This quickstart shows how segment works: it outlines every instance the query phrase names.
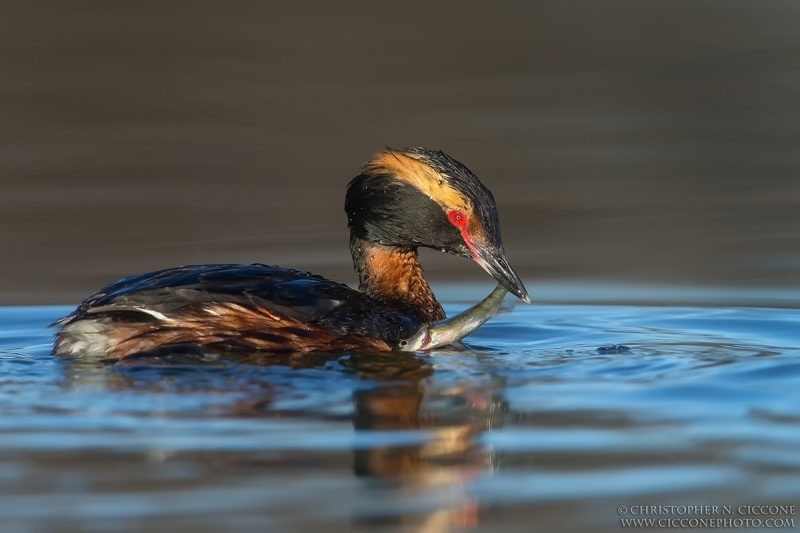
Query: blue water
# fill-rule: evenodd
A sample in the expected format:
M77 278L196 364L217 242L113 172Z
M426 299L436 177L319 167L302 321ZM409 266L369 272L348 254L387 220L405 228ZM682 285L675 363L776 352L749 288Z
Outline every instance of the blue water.
M641 516L617 510L644 505L796 505L800 504L800 311L794 309L572 305L521 305L510 315L495 318L467 340L467 351L439 351L430 355L383 357L354 356L199 360L143 360L127 366L59 360L49 355L52 332L45 326L70 310L66 307L0 308L0 532L72 531L445 531L467 529L485 531L620 531L622 518ZM800 516L778 514L800 528ZM467 304L445 305L450 315ZM737 514L721 518L755 518Z

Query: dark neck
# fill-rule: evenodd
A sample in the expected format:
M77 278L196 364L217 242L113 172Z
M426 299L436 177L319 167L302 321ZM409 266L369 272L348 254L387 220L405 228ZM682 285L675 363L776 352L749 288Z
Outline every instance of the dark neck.
M445 318L445 313L425 280L416 249L403 251L369 242L351 235L350 246L355 268L359 277L359 290L377 300L417 314L425 323L433 323Z

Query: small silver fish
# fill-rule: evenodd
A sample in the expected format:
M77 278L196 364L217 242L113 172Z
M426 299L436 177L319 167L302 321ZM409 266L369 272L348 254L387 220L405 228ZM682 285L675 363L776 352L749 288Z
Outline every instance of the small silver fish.
M508 290L503 286L499 284L483 301L459 314L444 320L432 326L424 326L410 338L400 341L396 350L401 351L425 351L454 343L471 334L492 317L496 315Z

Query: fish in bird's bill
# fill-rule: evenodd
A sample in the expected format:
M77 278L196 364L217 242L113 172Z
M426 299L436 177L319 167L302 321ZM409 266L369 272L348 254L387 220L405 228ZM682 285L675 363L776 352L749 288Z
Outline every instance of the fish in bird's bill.
M481 302L459 314L439 322L432 326L424 326L408 339L401 340L396 347L396 351L426 351L436 348L456 343L467 336L471 334L491 318L497 315L505 296L510 291L499 283L496 288Z

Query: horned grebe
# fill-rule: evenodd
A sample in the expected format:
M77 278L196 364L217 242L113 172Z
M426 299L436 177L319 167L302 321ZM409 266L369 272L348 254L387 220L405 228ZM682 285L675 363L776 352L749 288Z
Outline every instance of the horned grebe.
M59 327L53 351L57 355L118 359L152 350L183 346L201 347L212 350L286 352L389 351L424 327L446 317L423 275L416 250L421 246L473 259L509 291L524 301L530 301L525 287L504 256L495 201L491 193L466 166L440 151L412 148L379 152L348 185L345 205L350 233L350 249L359 280L358 290L306 272L259 264L247 265L232 264L184 266L121 279L91 295L73 312L56 323Z

